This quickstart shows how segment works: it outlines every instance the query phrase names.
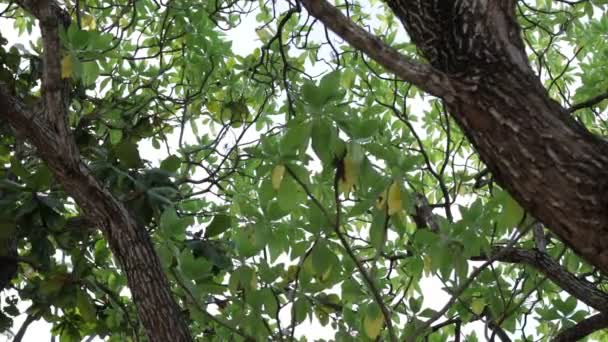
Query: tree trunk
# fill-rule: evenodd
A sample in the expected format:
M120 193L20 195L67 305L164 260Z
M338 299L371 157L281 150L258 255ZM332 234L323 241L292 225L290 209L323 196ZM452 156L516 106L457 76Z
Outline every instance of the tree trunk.
M433 67L472 87L467 91L460 91L455 98L447 102L449 110L500 184L508 190L526 210L539 219L589 262L608 273L608 205L606 193L608 185L608 144L591 134L568 115L567 111L549 97L545 89L528 64L515 15L515 1L463 0L459 1L399 0L387 0L388 4L402 21L414 42Z
M37 149L38 154L47 164L55 178L82 209L90 220L101 228L113 254L127 276L128 284L142 324L150 341L191 341L189 330L172 296L167 278L163 272L160 262L145 228L138 225L124 206L106 189L93 176L78 154L73 154L65 147L75 142L68 136L68 142L58 138L57 134L43 122L44 116L25 112L19 103L6 92L4 87L0 87L0 116L6 118L22 137L26 137Z
M115 197L95 178L81 158L67 121L68 94L65 81L61 79L60 73L61 47L59 36L60 27L69 25L69 16L54 0L22 0L18 3L38 19L40 26L44 51L43 55L42 104L42 111L34 111L25 107L20 100L12 96L10 90L4 85L0 83L0 117L6 119L16 131L19 138L26 139L37 149L38 154L46 163L56 179L84 212L89 220L100 228L109 244L110 248L126 275L129 287L141 322L150 341L192 341L189 329L172 295L169 283L145 227L139 226L123 204Z
M403 79L444 100L453 116L496 178L526 210L544 223L580 255L603 272L608 273L608 198L605 194L608 189L608 143L590 133L569 116L567 110L551 99L529 65L515 15L516 0L386 0L388 4L404 25L413 42L430 63L430 68L412 61L360 28L324 0L302 0L303 4L310 13L351 44Z

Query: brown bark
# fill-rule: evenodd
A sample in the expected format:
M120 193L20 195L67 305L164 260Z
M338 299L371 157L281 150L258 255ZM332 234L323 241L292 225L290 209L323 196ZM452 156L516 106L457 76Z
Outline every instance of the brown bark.
M39 155L47 164L57 181L61 183L67 193L74 198L89 220L101 228L113 254L120 264L127 277L128 282L139 317L150 341L192 341L189 330L171 293L168 280L162 269L160 262L145 228L138 225L124 205L111 194L92 174L87 166L82 160L67 123L65 91L65 85L60 76L60 54L61 48L58 35L58 26L65 23L65 17L54 1L20 1L21 5L39 20L44 44L43 103L43 110L39 113L26 109L19 100L11 96L9 91L4 85L0 85L0 116L7 120L21 137L26 139L35 146Z
M515 16L515 0L501 1L471 0L448 1L436 0L387 0L388 4L402 21L412 40L431 64L425 67L410 60L360 28L324 0L302 0L303 5L310 13L348 42L406 81L410 82L433 95L443 98L451 113L498 181L525 209L540 220L585 259L603 272L608 273L608 205L605 194L608 187L608 144L591 134L568 115L568 111L552 100L529 66Z

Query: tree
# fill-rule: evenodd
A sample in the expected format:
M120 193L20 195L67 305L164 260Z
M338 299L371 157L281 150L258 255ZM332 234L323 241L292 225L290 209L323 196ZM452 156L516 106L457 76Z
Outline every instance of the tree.
M23 0L6 3L1 15L26 38L4 37L0 51L1 185L0 285L17 291L5 297L0 326L21 341L31 323L42 318L53 324L53 333L68 341L103 335L113 340L190 341L194 337L215 340L292 340L311 319L336 340L476 340L484 325L486 340L528 340L534 336L562 341L606 337L607 313L608 231L605 134L608 81L606 71L608 16L606 1L488 1L388 0L384 3L338 3L341 10L324 0L273 3L175 0L171 2L100 0L62 2ZM254 17L260 46L244 52L224 35ZM428 278L440 284L448 299L431 309L433 290L423 288ZM20 315L18 303L29 299L25 323L14 333L11 317Z

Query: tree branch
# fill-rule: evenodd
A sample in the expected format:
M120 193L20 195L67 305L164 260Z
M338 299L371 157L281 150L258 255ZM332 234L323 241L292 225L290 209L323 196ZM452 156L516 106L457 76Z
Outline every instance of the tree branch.
M480 266L474 269L468 277L452 292L452 296L445 305L430 318L414 331L411 337L408 338L408 341L416 341L418 336L424 332L437 320L444 315L460 296L473 282L476 278L483 270L506 254L528 231L530 227L525 228L507 244L499 253L495 254L489 258Z
M589 306L599 311L605 311L608 306L608 294L597 289L594 285L583 279L577 278L574 274L570 273L548 255L537 250L529 250L521 248L511 248L507 250L502 247L495 247L492 252L493 255L501 254L496 260L501 262L518 263L522 263L531 266L548 277L552 281L568 293ZM472 260L487 260L486 256L474 258Z
M354 253L351 247L341 231L341 224L340 220L341 216L341 204L339 186L339 174L337 170L334 179L334 197L336 205L336 218L334 226L334 230L347 254L353 262L364 280L376 303L379 307L382 313L388 332L390 342L396 342L397 340L392 323L392 315L383 300L381 292L376 285L374 280Z
M599 330L608 328L608 313L601 313L590 317L582 321L571 327L561 331L551 342L562 342L577 341Z
M319 20L336 34L355 48L366 54L388 70L404 80L413 84L433 95L450 101L456 94L456 89L462 86L443 73L428 65L415 62L383 42L379 38L364 30L347 17L338 9L325 0L302 0L303 5L311 15Z
M13 339L13 342L21 342L28 328L31 324L32 323L38 319L38 318L32 315L28 315L18 331L15 335Z
M170 290L169 283L145 227L139 226L125 206L96 179L81 158L67 121L67 85L61 78L61 46L58 33L61 25L65 25L66 21L61 9L54 0L39 1L23 0L19 3L39 20L42 35L44 50L43 60L44 66L42 87L43 101L43 111L36 113L30 110L18 99L11 95L11 91L5 84L0 84L0 117L5 118L20 136L29 140L36 148L38 154L46 163L56 179L84 212L89 220L101 228L114 255L125 272L138 314L150 341L191 341L192 337Z
M573 113L576 111L586 108L592 107L598 104L604 100L608 99L608 91L604 93L590 99L574 105L569 108L568 111L569 113Z

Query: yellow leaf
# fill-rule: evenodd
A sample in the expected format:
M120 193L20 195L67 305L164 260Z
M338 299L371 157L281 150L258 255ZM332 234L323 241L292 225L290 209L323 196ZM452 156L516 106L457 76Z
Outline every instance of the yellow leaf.
M279 190L282 180L284 176L285 168L285 166L281 165L276 165L272 171L271 182L272 180L272 185L274 190Z
M82 27L88 30L95 30L96 28L96 21L94 17L92 15L88 14L85 14L81 17Z
M425 276L429 276L431 274L432 268L432 262L431 257L427 255L423 259L423 266L424 274Z
M365 334L371 339L375 340L380 333L383 327L384 323L384 318L382 314L379 309L373 310L368 309L365 315L363 325Z
M471 304L471 309L476 315L480 315L483 311L485 307L486 303L485 302L482 298L477 298L473 300Z
M339 192L347 194L350 192L357 181L359 164L354 161L350 153L346 153L348 154L342 159L342 174L339 180Z
M73 74L73 60L71 55L67 55L62 58L61 65L61 77L62 79L67 78L71 78Z
M388 193L388 215L392 215L399 212L402 208L401 190L401 186L397 182L393 182L389 188Z

